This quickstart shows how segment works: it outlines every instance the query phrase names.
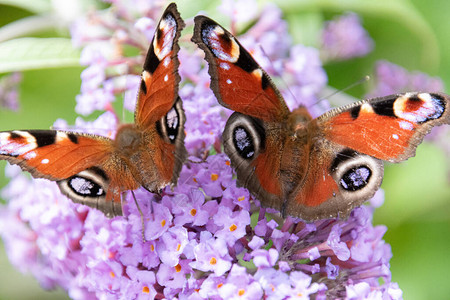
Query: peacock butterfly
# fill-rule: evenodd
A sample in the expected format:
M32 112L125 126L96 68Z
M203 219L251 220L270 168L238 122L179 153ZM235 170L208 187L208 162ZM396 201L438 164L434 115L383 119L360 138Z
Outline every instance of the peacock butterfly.
M291 112L277 89L267 74L241 45L234 36L214 21L204 16L196 16L192 40L205 52L205 58L208 63L212 90L221 105L235 111L228 120L222 135L225 153L229 156L237 174L237 183L245 187L261 201L262 205L280 210L283 215L291 215L309 221L326 218L347 217L352 209L372 197L381 184L383 176L383 161L399 162L415 155L415 150L432 127L450 123L450 96L439 93L406 93L361 101L329 111L314 120L305 107L300 107Z
M180 80L178 72L179 61L177 55L179 49L178 40L184 25L176 6L173 2L166 9L161 18L145 59L135 113L135 123L120 125L114 140L102 136L55 130L19 130L0 132L0 158L19 165L22 169L30 172L34 178L45 178L57 182L61 191L75 202L97 208L110 217L122 214L121 193L128 190L133 190L141 186L150 191L156 191L170 183L176 183L187 153L184 144L184 129L185 117L181 100L178 95L178 87Z

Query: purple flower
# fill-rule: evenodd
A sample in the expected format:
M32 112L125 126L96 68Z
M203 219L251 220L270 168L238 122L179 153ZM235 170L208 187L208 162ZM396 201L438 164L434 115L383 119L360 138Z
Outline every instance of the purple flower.
M333 251L339 259L339 260L344 261L348 260L350 256L350 251L347 246L344 242L340 241L341 233L342 235L342 230L339 226L339 224L337 224L332 227L332 229L328 238L328 245Z
M258 63L270 74L276 74L282 70L282 60L286 58L286 54L292 45L291 38L288 33L288 27L286 21L282 19L282 11L274 4L268 3L262 10L254 25L250 28L246 34L239 38L240 41L244 46L255 58Z
M173 267L179 264L180 256L185 251L183 251L189 241L188 238L188 234L186 228L182 227L176 226L172 227L164 234L158 240L156 244L156 249L159 255L161 262L169 266Z
M232 258L229 254L227 246L225 240L217 238L217 239L207 232L202 232L200 235L200 242L195 246L194 251L195 259L190 265L194 268L201 271L206 272L211 271L217 276L221 276L230 269L231 265Z
M152 205L154 212L152 215L152 219L146 223L145 232L145 236L146 240L153 240L158 238L162 236L172 226L172 222L173 216L170 211L167 207L161 204L157 203L153 203Z
M334 20L330 21L326 23L322 33L322 43L321 48L322 54L325 60L344 60L356 57L364 56L371 52L374 46L373 40L372 40L367 32L361 25L359 17L354 13L347 13Z
M269 299L302 297L329 298L372 297L401 298L401 290L392 282L389 270L390 248L382 239L386 227L371 225L373 207L380 205L383 194L376 194L378 200L354 210L347 220L322 220L309 223L290 217L283 220L275 210L260 208L257 200L245 189L237 186L229 160L221 151L221 132L230 112L219 105L209 88L210 80L200 51L192 53L182 49L179 54L182 82L180 92L187 118L185 144L191 156L182 168L177 186L165 188L155 195L142 188L133 191L144 220L144 226L131 192L123 196L124 217L109 219L97 210L73 203L60 194L56 184L43 179L31 180L15 167L7 166L7 175L12 179L1 195L9 202L0 209L0 232L11 260L21 271L32 273L44 288L63 287L73 299L111 299L115 298L160 299L166 298L193 299ZM113 50L132 47L145 52L153 28L164 7L158 2L135 0L110 1L113 9L96 12L76 23L72 32L74 43L83 46L82 61L88 66L82 76L82 92L77 99L77 112L84 114L107 109L97 120L90 122L77 118L75 128L113 138L119 122L111 104L118 94L125 93L125 107L132 109L140 77L128 71L141 68L143 57L123 57ZM233 22L255 21L243 38L271 75L286 77L289 87L299 97L286 99L292 109L302 103L308 105L317 101L317 93L326 83L327 78L320 61L317 49L292 44L280 11L272 4L253 14L235 15L232 6L227 13L232 15ZM58 120L54 125L59 129L70 128L64 120ZM245 2L251 10L253 2Z
M261 285L247 272L245 268L237 265L233 265L228 275L226 280L219 290L219 295L224 299L238 298L243 299L262 299L263 293Z
M250 216L248 211L242 210L234 212L229 208L225 206L219 206L218 212L213 218L214 222L217 226L222 227L214 234L217 238L225 240L229 246L235 245L235 242L246 234L246 226L250 224Z
M257 268L265 267L273 267L276 263L278 261L279 255L278 251L272 248L268 250L263 249L259 249L255 250L251 253L253 258L253 262Z
M193 272L190 266L189 267L190 260L181 260L174 266L172 266L162 263L159 267L156 277L160 285L164 286L170 290L170 293L163 293L169 298L174 296L180 291L172 291L174 290L181 289L185 287L186 281L186 275L192 275Z
M223 190L231 184L232 172L230 167L229 160L223 155L216 155L214 156L209 156L207 159L208 164L203 166L197 173L194 178L195 183L202 182L204 191L207 196L216 197L222 196Z
M107 109L109 103L111 103L114 99L114 95L111 89L106 85L105 87L86 92L77 96L76 98L77 104L75 109L78 114L87 115L91 113L95 110L103 110Z
M125 295L130 298L141 299L153 299L157 294L157 293L154 287L156 280L154 272L149 271L145 270L140 270L135 267L129 267L126 269L126 273L131 280L124 289L125 291Z
M289 86L289 90L282 91L283 96L285 99L287 104L291 110L303 105L308 107L317 102L317 95L325 86L327 82L327 76L322 67L322 64L319 57L319 53L317 49L300 45L296 45L291 48L288 58L284 61L284 72L283 76L286 76ZM314 115L318 115L324 111L316 112L313 105L311 112Z
M22 79L22 74L17 72L1 77L0 82L0 108L4 108L15 111L19 110L19 104L18 100L19 96L18 86Z
M192 190L189 196L183 194L171 200L174 201L172 211L175 216L174 222L175 226L176 224L182 225L191 223L194 226L203 226L208 222L211 210L214 209L218 202L211 201L205 204L205 196L201 191L197 190Z
M225 15L229 17L233 22L247 22L253 19L256 15L254 7L258 5L255 0L222 0L222 3L217 8L220 13Z
M375 71L376 85L372 91L366 96L368 98L385 96L389 94L392 94L411 91L418 91L439 92L444 90L442 79L435 77L431 77L423 73L417 71L409 72L405 69L399 66L389 62L382 60L377 62Z

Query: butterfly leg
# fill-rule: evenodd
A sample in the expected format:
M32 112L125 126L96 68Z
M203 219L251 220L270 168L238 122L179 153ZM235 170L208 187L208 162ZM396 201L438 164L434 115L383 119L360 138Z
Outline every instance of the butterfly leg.
M131 191L133 198L140 215L142 226L142 235L143 243L147 242L146 241L145 236L145 227L144 216L142 211L137 201L135 196L134 191Z

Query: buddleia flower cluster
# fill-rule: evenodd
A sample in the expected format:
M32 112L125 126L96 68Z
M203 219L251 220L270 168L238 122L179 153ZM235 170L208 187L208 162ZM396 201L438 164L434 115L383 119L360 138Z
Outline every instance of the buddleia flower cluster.
M56 184L42 179L31 179L16 166L7 166L6 171L11 180L1 194L9 203L0 209L0 232L11 261L20 271L32 273L46 290L61 286L72 299L294 299L359 298L400 299L403 293L391 279L389 261L392 255L390 246L382 240L387 227L371 225L374 208L383 203L383 193L379 192L367 205L354 209L347 220L330 219L307 223L292 217L282 218L275 210L261 208L258 201L246 189L236 186L236 179L228 157L221 151L221 132L230 113L218 104L209 87L210 80L202 53L187 45L191 34L189 26L183 33L179 52L181 83L180 94L186 114L186 147L190 155L181 172L177 186L164 188L160 194L153 194L141 188L134 192L145 221L143 230L139 212L130 193L124 199L124 216L108 219L99 211L74 203L62 196ZM144 56L158 20L167 4L160 1L113 0L108 9L92 12L72 25L73 43L82 48L81 63L87 67L82 74L82 84L75 110L82 115L89 115L95 111L105 111L93 122L84 121L80 116L72 127L63 120L55 121L56 128L75 128L113 138L119 121L111 104L125 93L124 106L133 111ZM275 5L269 4L252 14L235 14L233 9L225 10L234 25L247 20L252 26L239 39L271 76L285 79L289 88L282 91L291 109L301 104L309 106L317 102L317 93L326 86L327 78L320 61L318 49L293 44L281 12ZM141 55L125 56L128 48L136 48ZM323 107L312 106L313 115L323 113ZM358 22L352 22L356 32L362 32ZM363 41L371 43L370 37L362 34ZM237 2L223 1L227 7Z

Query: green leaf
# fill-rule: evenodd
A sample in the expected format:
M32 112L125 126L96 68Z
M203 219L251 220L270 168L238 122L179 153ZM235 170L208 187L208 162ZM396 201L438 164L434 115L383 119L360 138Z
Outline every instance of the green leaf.
M0 0L0 5L5 5L17 7L31 12L38 13L46 12L50 11L51 7L51 4L49 0L35 0L31 1L27 0Z
M34 15L27 17L25 17L9 23L1 27L0 28L0 43L5 41L10 40L17 38L28 36L48 30L55 29L59 25L58 20L54 15L48 14L41 15Z
M70 39L62 38L21 38L8 41L0 44L0 73L18 71L47 68L55 68L75 66L79 66L79 51L73 48Z

